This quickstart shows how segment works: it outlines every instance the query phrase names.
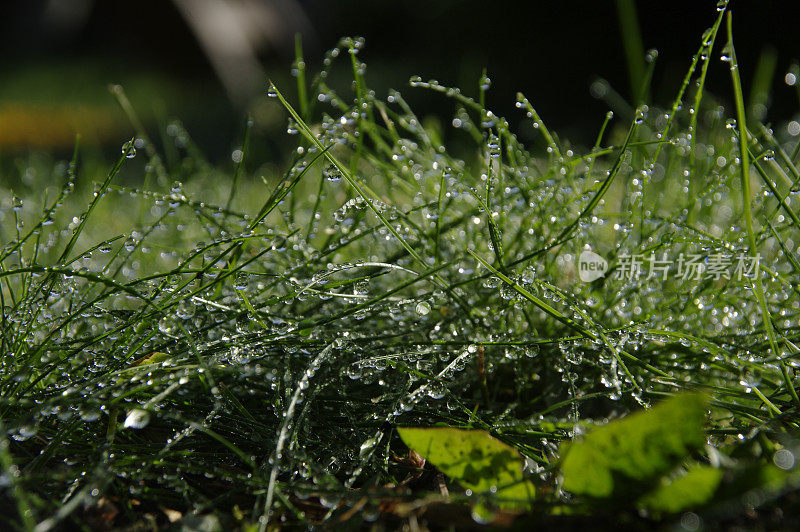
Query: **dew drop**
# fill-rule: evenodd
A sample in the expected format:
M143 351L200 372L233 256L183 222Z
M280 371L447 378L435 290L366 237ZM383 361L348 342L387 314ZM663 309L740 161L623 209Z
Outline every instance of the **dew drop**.
M124 427L126 428L141 429L147 426L150 421L150 413L145 410L137 408L130 410L124 422Z
M524 284L533 284L536 280L537 275L537 271L535 266L528 266L522 271L521 279Z
M331 164L324 169L323 172L324 177L333 182L338 181L342 178L342 174L340 172L335 166Z
M136 149L133 141L126 141L122 146L121 150L121 154L125 156L126 158L131 159L135 157L136 153Z
M244 290L248 287L250 280L250 275L246 273L241 273L236 276L233 286L237 290Z
M746 368L741 371L740 376L740 384L748 388L754 388L760 386L762 381L762 375L760 370L754 367L752 368Z
M732 62L732 60L733 50L730 44L727 44L723 49L720 55L720 60L724 62Z
M374 438L370 438L362 443L359 450L359 458L363 458L367 456L372 450L375 446L377 442Z
M38 431L38 429L35 424L27 424L29 425L24 425L19 428L16 434L12 435L12 438L16 441L25 441L36 435Z
M790 470L794 468L796 461L795 455L788 449L779 449L773 456L773 461L777 467L783 470Z
M179 329L177 324L174 319L170 316L165 316L159 320L158 325L159 330L165 335L174 337L178 332Z
M80 417L83 421L87 422L94 422L100 418L100 410L89 407L82 407L79 412Z
M194 313L196 308L194 304L188 299L183 299L176 307L175 312L178 318L186 320L192 317Z

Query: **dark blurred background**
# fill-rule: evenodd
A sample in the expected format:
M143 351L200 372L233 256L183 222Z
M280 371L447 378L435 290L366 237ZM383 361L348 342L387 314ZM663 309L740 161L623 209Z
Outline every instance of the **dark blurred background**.
M518 2L455 0L388 2L344 0L139 0L132 2L89 0L6 0L0 10L0 156L39 148L69 152L78 131L86 144L112 154L134 130L107 89L109 83L121 83L148 130L163 128L171 117L178 117L212 161L227 157L240 140L246 113L256 118L256 142L270 144L283 133L286 118L264 95L267 76L293 96L295 84L289 73L294 56L294 33L302 32L306 62L312 75L319 67L325 50L335 45L341 36L360 35L367 39L361 59L367 63L367 82L383 97L389 87L401 89L419 113L449 121L453 107L436 94L406 87L412 74L460 87L469 95L477 96L480 73L485 66L493 83L486 102L514 123L522 118L514 106L516 90L523 91L550 127L579 145L591 143L609 105L589 94L592 82L601 76L626 99L631 100L631 87L620 28L619 6L627 4L636 9L644 51L655 47L659 52L650 101L660 106L670 104L705 31L716 17L716 1L628 2ZM785 124L798 110L797 87L789 87L783 78L800 54L798 31L800 8L795 2L731 0L736 44L747 92L760 58L773 58L775 68L770 101L766 101L765 120ZM725 102L730 94L728 70L715 59L709 77L709 89ZM343 86L349 72L344 64L339 69ZM724 31L717 43L715 56L724 44Z

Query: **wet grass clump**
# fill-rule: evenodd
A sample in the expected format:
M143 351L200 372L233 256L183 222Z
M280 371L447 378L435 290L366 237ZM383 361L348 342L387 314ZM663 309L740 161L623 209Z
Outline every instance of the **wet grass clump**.
M548 524L608 523L739 519L793 489L797 480L738 490L675 513L646 511L618 501L599 511L592 500L562 490L560 443L682 391L704 392L709 399L704 426L707 447L694 450L691 459L717 469L743 459L792 471L797 450L798 282L798 145L794 136L751 119L743 102L732 40L724 48L724 5L713 26L704 34L674 102L664 110L643 104L608 114L593 146L582 150L550 131L524 94L516 105L538 133L533 147L522 145L507 121L484 106L490 80L483 77L477 99L431 80L411 79L411 90L428 90L454 108L453 122L444 128L417 117L398 91L379 97L367 86L361 39L345 39L325 56L323 69L309 84L302 56L295 65L297 96L270 84L269 93L284 110L297 147L284 174L264 176L247 166L247 143L234 153L234 173L208 166L179 123L170 124L163 149L142 133L122 147L120 159L103 178L83 174L77 157L70 163L24 162L14 192L3 185L0 262L0 386L2 519L5 527L44 530L73 526L111 528L139 524L265 528L271 524L427 526L531 519ZM525 479L537 488L532 511L513 511L443 475L402 443L395 427L438 425L485 430L521 454ZM735 107L724 109L704 89L707 68L731 68ZM326 84L328 68L352 69L353 87L337 92ZM143 159L144 187L118 184L118 173ZM458 158L443 140L455 136L471 148Z

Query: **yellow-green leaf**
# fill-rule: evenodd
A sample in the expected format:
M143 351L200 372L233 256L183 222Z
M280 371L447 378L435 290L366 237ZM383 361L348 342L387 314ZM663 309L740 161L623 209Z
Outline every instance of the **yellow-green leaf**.
M642 497L638 503L649 510L667 513L676 513L701 506L709 502L713 497L724 475L724 470L704 465L694 465L688 469L686 474L672 481L664 481L658 488Z
M592 430L581 440L563 444L561 448L562 461L561 466L564 477L563 488L573 493L598 498L629 495L644 484L657 481L661 476L674 469L690 452L703 446L705 442L704 425L706 406L706 398L698 394L686 394L673 397L647 411L638 412L623 419Z
M494 438L485 431L448 428L398 428L399 434L408 447L414 450L444 473L475 493L494 492L499 506L507 509L527 507L534 497L535 491L533 484L523 477L524 460L517 450Z
M161 352L154 351L148 355L132 363L131 366L140 366L144 365L157 364L169 359L171 355Z

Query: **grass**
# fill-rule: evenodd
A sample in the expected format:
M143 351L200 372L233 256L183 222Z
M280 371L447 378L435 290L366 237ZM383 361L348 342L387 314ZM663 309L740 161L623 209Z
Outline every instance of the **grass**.
M281 176L262 176L247 164L248 132L233 172L208 165L177 122L164 132L160 146L140 132L104 177L82 171L79 148L70 164L32 155L0 190L0 331L0 405L3 527L17 529L185 525L264 530L270 525L416 526L424 516L430 527L464 524L473 497L428 466L423 473L397 435L395 427L443 425L487 430L526 457L526 476L539 486L535 510L517 519L576 525L594 519L582 500L560 491L558 443L686 389L710 395L705 462L748 454L768 462L777 449L796 449L798 340L798 141L748 116L724 6L700 43L675 101L664 110L642 103L629 123L608 114L593 148L580 149L552 132L521 93L517 105L540 134L533 146L523 146L506 121L484 106L488 77L482 78L477 99L431 80L411 79L412 90L427 90L455 109L452 130L417 117L398 91L381 98L368 88L359 39L345 39L325 56L321 73L308 77L298 39L295 89L269 86L269 92L284 108L297 146ZM733 115L704 90L707 68L719 68L720 52L732 72ZM575 262L587 248L608 260L606 276L582 283ZM739 498L694 516L739 522L753 499ZM602 515L641 524L683 519L679 516L643 516L624 505ZM338 92L325 84L329 68L352 70L351 90ZM682 276L677 269L694 255L707 266L706 274ZM783 490L758 500L764 507L797 502ZM666 274L648 275L649 258L672 260ZM138 188L120 183L120 173L145 175ZM643 275L631 275L629 258L642 255ZM115 90L135 126L135 111L119 88ZM711 275L715 261L729 261L727 274ZM756 265L758 269L738 276L735 266Z

